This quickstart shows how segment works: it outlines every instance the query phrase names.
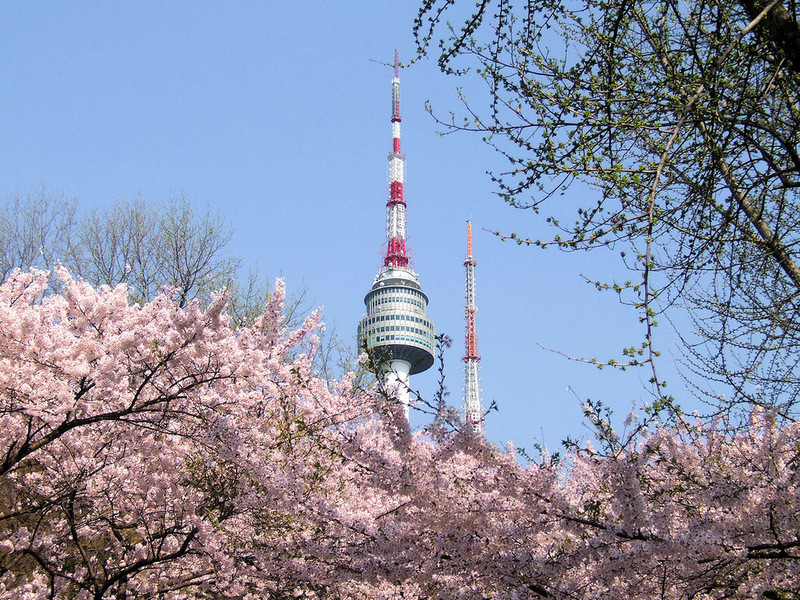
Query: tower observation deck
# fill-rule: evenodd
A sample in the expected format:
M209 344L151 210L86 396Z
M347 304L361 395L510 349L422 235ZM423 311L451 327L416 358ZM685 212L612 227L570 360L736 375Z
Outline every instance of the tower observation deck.
M409 269L409 257L405 246L406 204L404 197L404 166L405 158L400 149L400 94L397 53L395 51L394 74L392 81L392 113L391 120L393 137L392 150L388 157L390 182L389 197L386 206L386 247L383 266L373 281L372 287L364 299L366 313L359 323L357 336L360 346L386 359L386 372L381 376L387 388L404 406L408 418L409 394L409 376L426 370L434 364L435 328L427 316L428 297L421 289L418 274Z

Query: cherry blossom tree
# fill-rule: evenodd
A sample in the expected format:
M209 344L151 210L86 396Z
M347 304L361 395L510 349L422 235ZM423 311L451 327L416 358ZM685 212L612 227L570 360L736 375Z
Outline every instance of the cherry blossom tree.
M324 442L327 428L362 414L357 394L331 394L326 382L313 379L311 371L313 340L307 341L318 320L312 315L299 330L288 334L281 326L283 289L280 284L264 314L251 329L235 330L224 311L226 296L220 295L204 310L196 301L181 309L176 300L163 294L141 306L130 303L125 286L96 289L58 270L64 293L48 295L49 274L36 271L12 274L0 288L0 331L3 372L0 400L0 524L3 530L0 560L0 589L7 597L128 598L206 594L238 598L252 590L279 589L287 584L279 569L262 566L248 579L248 565L256 559L242 554L277 540L303 520L297 501L309 502L335 454ZM261 543L248 534L257 530Z
M800 581L797 500L797 425L779 426L773 415L755 412L749 429L735 434L720 425L684 424L680 430L656 426L649 432L643 429L632 439L605 444L601 451L589 446L576 449L560 461L547 457L525 469L517 463L511 453L497 451L467 432L446 435L435 441L399 436L395 448L403 457L387 471L374 464L372 472L388 477L378 486L392 494L376 497L368 519L361 513L347 521L360 539L357 552L348 558L347 569L358 568L366 598L531 598L588 599L617 598L648 599L795 598Z
M573 447L561 458L545 455L527 467L518 464L513 449L501 452L470 431L449 428L441 418L420 433L411 431L398 405L378 392L358 389L351 375L336 383L314 377L316 313L294 332L284 325L280 281L263 314L251 327L232 327L222 294L204 308L163 294L142 305L131 304L126 288L91 287L57 268L61 292L53 295L48 272L14 272L0 290L0 598L140 599L371 598L466 598L649 599L795 598L800 584L800 519L797 514L799 424L779 422L770 411L753 412L749 426L736 431L722 423L631 423L634 434L619 438L587 407L587 416L598 425L599 445Z

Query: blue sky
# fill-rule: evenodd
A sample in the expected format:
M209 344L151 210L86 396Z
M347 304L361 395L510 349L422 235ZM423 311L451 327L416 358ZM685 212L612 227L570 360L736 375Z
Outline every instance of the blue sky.
M291 290L305 287L340 335L351 339L363 310L363 299L381 262L387 181L387 155L391 148L389 67L394 48L408 58L415 47L411 33L415 2L43 2L0 3L0 194L5 198L46 189L78 198L84 207L101 206L116 199L140 196L153 200L184 193L195 205L221 211L235 231L231 252L272 277L284 276ZM427 99L442 114L457 106L456 81L439 74L431 60L401 71L402 146L406 157L409 247L438 330L454 338L445 366L451 402L460 406L463 366L465 221L474 220L479 337L484 402L497 401L500 410L487 416L487 436L500 445L511 439L520 447L543 441L553 449L565 436L586 437L578 398L600 399L614 408L621 422L633 402L645 402L649 370L601 371L542 349L539 343L575 356L611 358L640 339L636 314L583 282L582 274L594 279L622 277L615 252L569 255L502 244L482 228L548 237L543 218L507 207L496 196L485 170L504 165L477 137L437 134L437 126L423 108ZM436 386L432 369L411 382L428 396ZM664 326L659 342L668 355L671 334ZM677 375L664 371L676 389Z

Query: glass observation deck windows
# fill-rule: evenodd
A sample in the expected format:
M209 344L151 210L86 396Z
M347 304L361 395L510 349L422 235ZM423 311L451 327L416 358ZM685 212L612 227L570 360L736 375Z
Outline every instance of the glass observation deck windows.
M389 269L382 272L376 277L372 288L364 299L367 313L359 324L358 331L359 344L366 344L367 349L379 348L390 353L392 359L408 361L412 366L411 374L423 371L431 366L434 360L435 330L433 323L428 319L426 313L428 298L419 288L416 274L404 269Z

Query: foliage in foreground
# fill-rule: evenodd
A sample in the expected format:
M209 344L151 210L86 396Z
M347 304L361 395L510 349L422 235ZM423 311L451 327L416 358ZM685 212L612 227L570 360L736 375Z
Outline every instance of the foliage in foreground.
M377 598L723 598L786 597L800 586L798 492L798 424L779 426L769 413L754 413L746 431L683 423L671 429L640 424L633 440L603 436L600 449L575 448L560 461L548 456L526 468L470 433L434 427L412 436L398 406L380 395L354 388L348 378L334 386L312 376L314 315L295 332L281 325L281 284L253 327L232 328L222 295L205 308L161 294L142 306L131 304L126 288L94 288L58 270L61 294L48 294L50 274L35 271L13 273L0 289L0 596L6 598L134 599Z
M615 248L631 273L628 281L597 282L598 288L612 290L635 308L644 327L643 341L607 365L655 364L654 330L661 310L683 321L685 313L673 308L688 309L691 322L677 328L685 350L686 373L700 395L723 413L734 402L766 405L795 419L800 400L798 297L800 278L800 19L797 3L780 0L645 0L580 0L565 2L546 0L423 0L414 26L421 53L432 53L445 73L465 75L472 70L485 93L463 95L462 118L443 119L446 130L476 132L507 159L508 169L492 174L502 198L514 206L545 212L557 235L547 240L514 233L507 236L519 243L572 250ZM654 368L651 381L656 399L667 394ZM564 191L577 182L577 193L565 197Z
M234 326L249 325L259 316L268 297L269 281L253 267L247 274L242 271L243 260L229 254L233 231L222 215L198 208L184 195L156 201L118 199L114 204L101 208L86 209L76 199L63 195L54 195L44 188L37 193L0 200L0 279L4 279L16 269L26 270L34 267L46 270L62 264L73 275L96 286L125 284L130 299L139 303L151 301L166 289L170 289L177 304L182 307L195 299L207 304L221 289L228 289L227 313ZM332 378L350 370L355 358L350 344L345 344L332 328L322 332L320 349L316 356L316 370ZM304 290L299 290L285 303L284 310L289 325L298 326L314 307Z

